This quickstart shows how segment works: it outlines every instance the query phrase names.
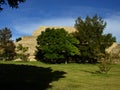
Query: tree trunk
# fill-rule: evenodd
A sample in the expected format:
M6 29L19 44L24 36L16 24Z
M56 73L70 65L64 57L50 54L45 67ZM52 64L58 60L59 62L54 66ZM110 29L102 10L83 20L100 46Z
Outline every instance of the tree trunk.
M65 64L68 64L68 60L70 59L66 58L65 60Z

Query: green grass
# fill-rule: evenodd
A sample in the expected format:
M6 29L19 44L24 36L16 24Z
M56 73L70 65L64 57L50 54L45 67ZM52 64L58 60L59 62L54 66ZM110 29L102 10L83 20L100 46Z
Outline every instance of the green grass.
M108 74L103 74L95 73L98 69L99 71L98 65L84 64L66 64L68 65L62 64L46 64L39 62L0 62L0 79L3 79L0 82L1 83L5 85L9 85L9 83L14 83L10 85L9 89L21 90L25 89L28 90L120 90L120 64L118 64L112 65L112 67ZM5 90L9 90L4 88L6 87L2 87L0 90L4 89ZM17 89L18 87L22 87L18 89ZM21 84L22 83L24 84Z

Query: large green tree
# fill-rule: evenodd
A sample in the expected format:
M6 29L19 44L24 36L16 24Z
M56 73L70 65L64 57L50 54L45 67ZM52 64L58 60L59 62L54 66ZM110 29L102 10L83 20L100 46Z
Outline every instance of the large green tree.
M22 3L26 1L24 0L0 0L0 11L3 10L2 4L3 5L8 5L12 8L18 8L19 7L19 3Z
M81 61L84 62L88 62L92 63L96 62L98 58L101 53L103 54L105 53L105 49L111 45L112 45L112 43L116 41L115 37L112 37L112 34L103 34L103 32L106 26L106 22L104 22L104 20L100 17L97 16L99 15L95 15L92 17L87 16L84 21L82 18L78 17L77 21L76 19L75 27L77 31L74 34L74 35L80 42L78 46L79 49L81 53Z
M75 38L73 37L66 31L62 28L60 30L59 28L57 29L51 28L53 29L47 28L46 30L41 33L42 34L38 36L37 41L37 45L38 43L37 49L39 53L40 54L36 56L40 57L38 56L42 57L40 56L43 55L43 59L48 61L48 60L53 63L63 62L60 60L62 60L67 63L69 57L71 56L78 55L80 54L78 49L75 45L79 43L79 41Z
M13 59L13 58L15 54L15 46L13 41L11 40L12 34L10 30L11 29L5 28L1 29L0 30L0 58L5 59L3 60L9 59Z

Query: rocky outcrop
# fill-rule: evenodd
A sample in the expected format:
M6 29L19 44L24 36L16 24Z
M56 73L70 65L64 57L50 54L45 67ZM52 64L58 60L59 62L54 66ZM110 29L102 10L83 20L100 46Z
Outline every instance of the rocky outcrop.
M114 43L110 46L112 47L107 48L106 51L108 53L112 53L114 50L118 45L117 43Z
M112 61L112 62L116 63L120 63L120 44L114 43L113 42L112 46L106 49L106 52L110 54Z
M35 36L36 37L41 34L41 31L45 31L46 28L55 28L55 29L59 28L63 28L70 33L75 32L77 30L73 27L68 26L70 27L67 26L40 26L38 29L33 32L32 36Z
M23 36L21 40L20 41L15 43L16 47L17 46L20 44L21 44L25 47L28 47L28 51L27 52L29 55L29 60L31 61L35 61L35 59L33 58L35 58L34 54L36 50L36 44L37 46L36 39L38 37L30 36Z

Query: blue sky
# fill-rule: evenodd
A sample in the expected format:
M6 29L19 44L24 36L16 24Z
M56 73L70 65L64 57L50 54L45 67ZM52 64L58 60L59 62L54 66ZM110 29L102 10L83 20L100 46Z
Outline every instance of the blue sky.
M23 36L27 35L31 35L33 31L37 29L40 26L74 26L75 22L75 21L79 16L84 19L86 16L87 15L92 16L96 14L97 14L104 19L107 23L104 34L105 33L111 33L117 38L117 42L119 42L120 43L120 21L120 0L26 0L26 2L20 5L18 9L12 9L5 5L4 6L3 5L4 9L1 13L0 11L0 28L2 28L6 27L10 28L13 34L13 39Z

